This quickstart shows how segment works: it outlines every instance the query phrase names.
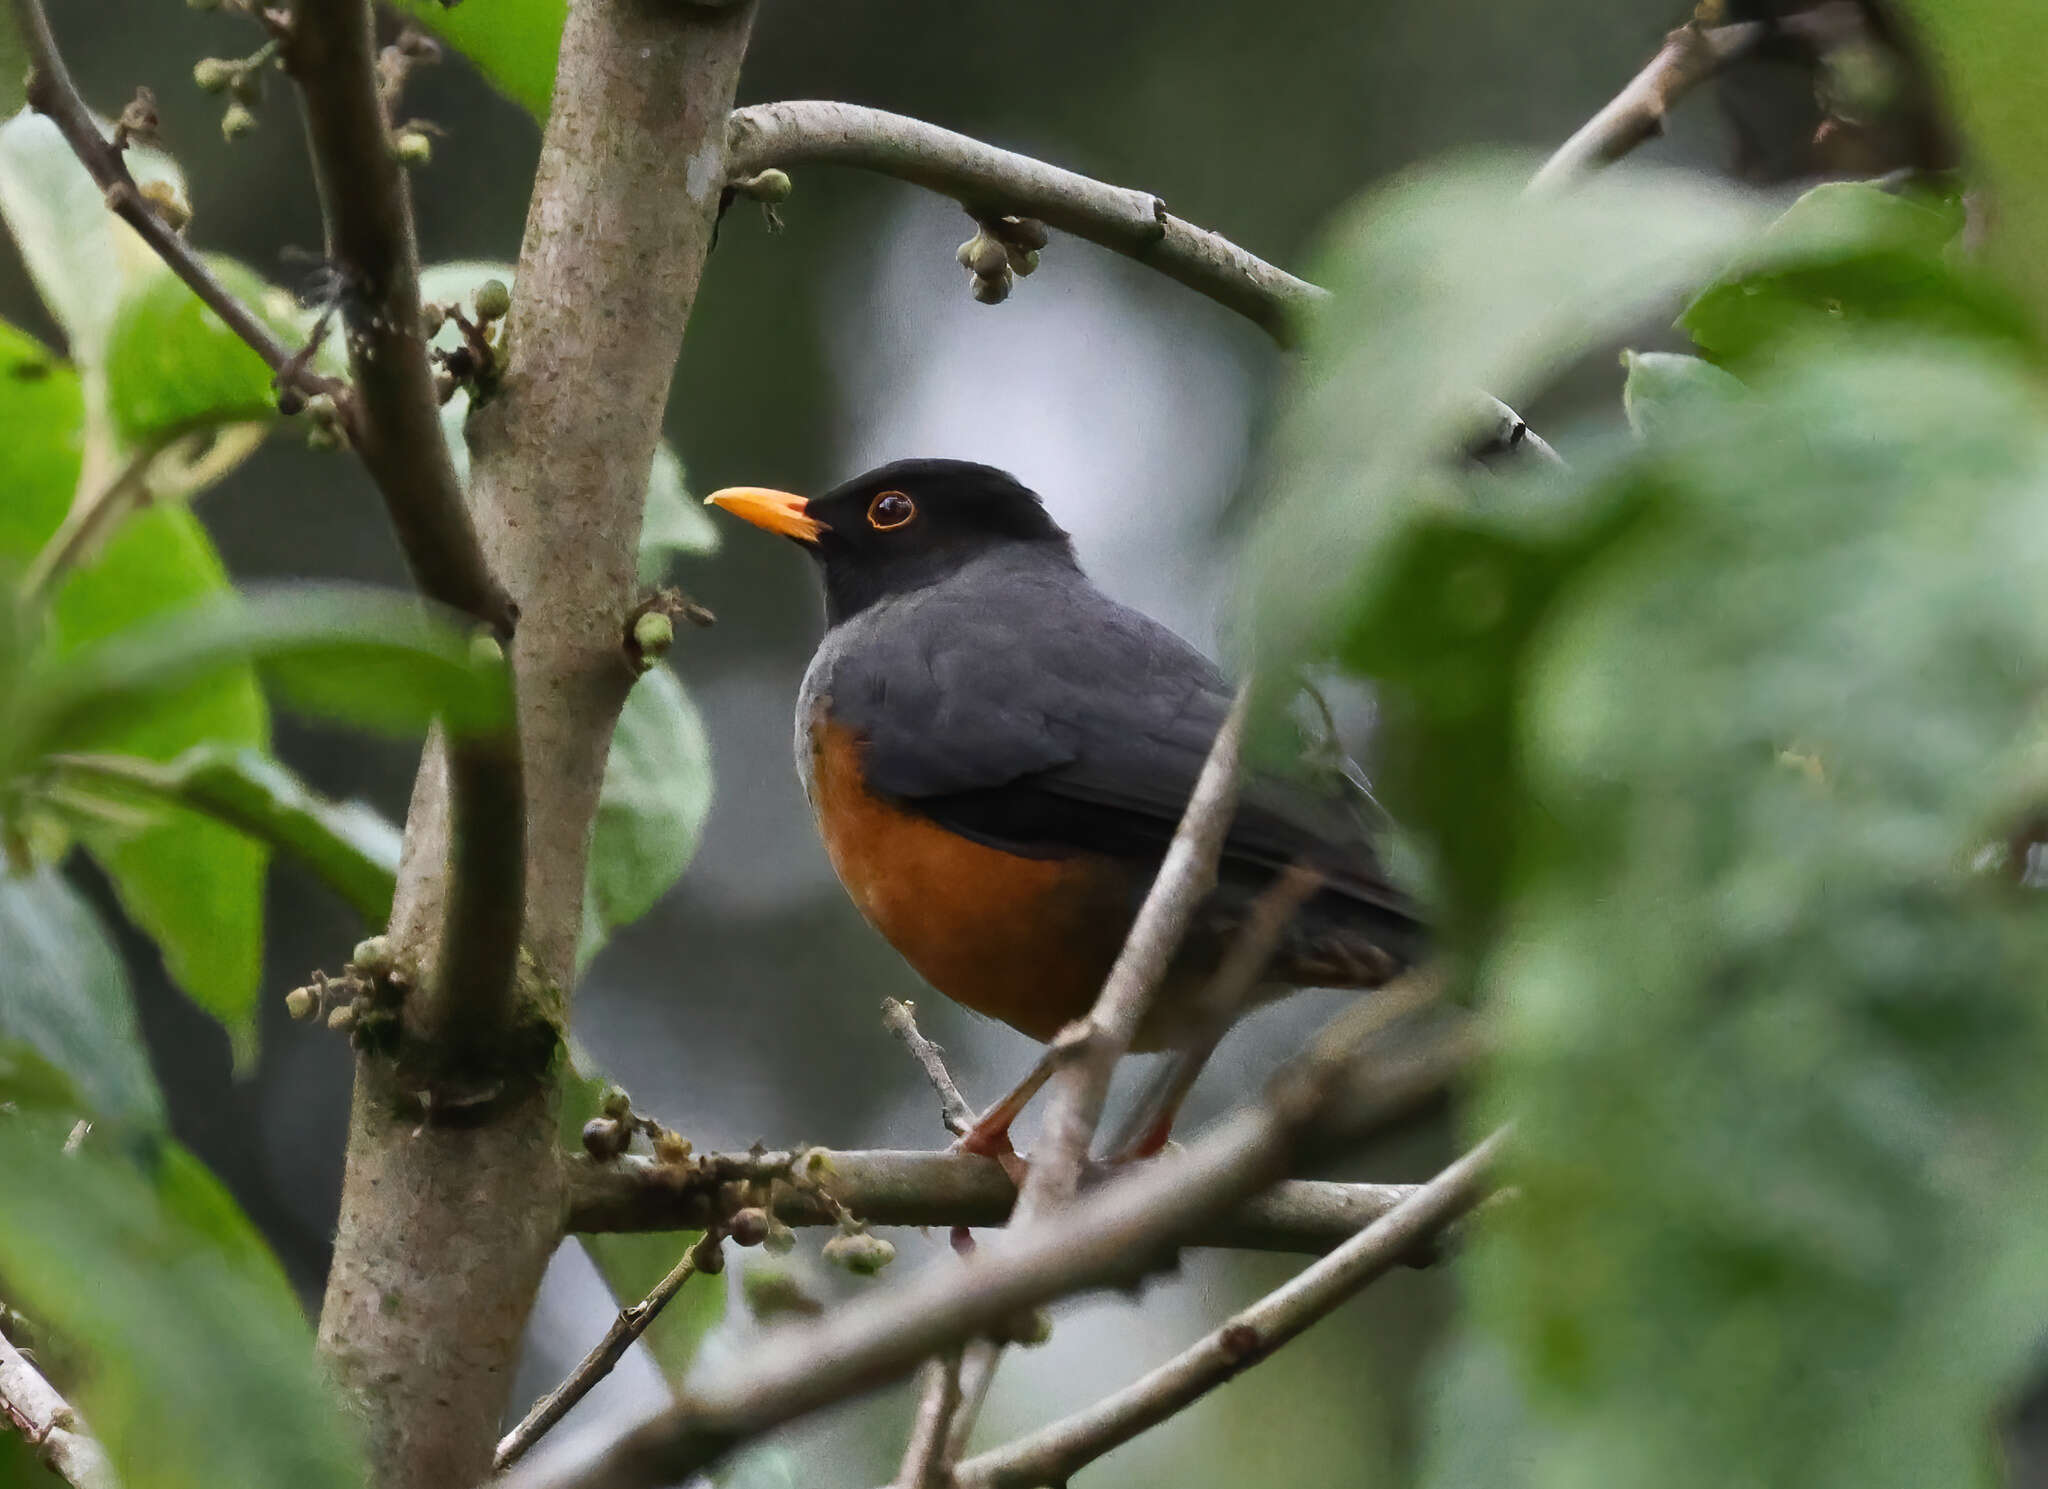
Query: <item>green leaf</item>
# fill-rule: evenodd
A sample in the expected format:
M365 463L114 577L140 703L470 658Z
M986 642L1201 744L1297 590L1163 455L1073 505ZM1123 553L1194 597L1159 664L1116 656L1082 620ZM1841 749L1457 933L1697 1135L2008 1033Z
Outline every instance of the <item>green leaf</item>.
M622 1309L646 1297L703 1234L697 1230L660 1233L584 1233L576 1237ZM704 1337L724 1318L728 1293L721 1276L691 1278L641 1338L671 1383L679 1387ZM571 1038L560 1067L559 1135L565 1148L578 1150L583 1125L598 1115L612 1083L596 1070L588 1054Z
M1273 509L1252 548L1261 637L1269 678L1315 645L1356 585L1369 582L1384 529L1414 503L1452 499L1452 453L1494 414L1475 391L1483 387L1515 404L1555 370L1714 270L1763 224L1751 201L1691 177L1652 172L1606 172L1571 193L1533 199L1522 195L1528 161L1475 163L1407 178L1345 213L1319 256L1319 279L1333 294L1309 331L1306 365L1286 400L1269 463Z
M412 597L352 585L294 584L265 587L165 617L144 634L123 635L72 653L61 666L42 667L31 679L26 711L36 731L30 737L43 749L87 750L98 747L108 730L149 709L161 695L252 661L261 662L276 692L306 713L400 736L420 733L437 718L456 735L492 733L508 725L511 709L509 673L495 647L475 648L465 634Z
M1397 757L1441 776L1410 822L1453 865L1450 893L1496 897L1459 915L1496 1050L1482 1109L1517 1120L1517 1194L1469 1257L1472 1347L1507 1360L1513 1410L1445 1409L1496 1426L1439 1483L1723 1485L1731 1463L1757 1483L1876 1488L1976 1482L1991 1420L2028 1372L2047 1302L2048 1010L2037 981L2048 938L2037 897L1973 863L2040 799L2040 701L2048 684L2047 437L2030 380L1971 344L1864 339L1827 356L1785 357L1748 392L1692 406L1682 423L1585 472L1577 489L1500 486L1488 507L1407 511L1360 608L1352 652L1384 675ZM1448 682L1446 659L1487 658Z
M1624 407L1631 427L1638 435L1651 436L1679 426L1693 410L1741 395L1741 383L1722 369L1699 358L1679 354L1627 352L1622 355L1626 374L1623 392Z
M24 1045L66 1079L88 1115L110 1122L156 1128L164 1121L163 1102L143 1046L122 961L93 910L53 867L42 867L21 875L0 875L0 967L5 967L5 996L0 998L0 1044Z
M447 6L436 0L399 0L399 9L470 59L493 86L542 121L549 112L558 53L567 11L567 0L495 0L491 6Z
M167 268L141 276L121 298L107 345L108 412L115 432L126 445L141 447L190 429L242 421L269 422L277 417L271 373L260 357ZM267 312L276 292L251 270L223 256L207 255L207 264L229 292L264 316L288 343L300 335L295 316Z
M213 1489L220 1485L292 1485L296 1489L357 1489L363 1473L315 1360L312 1336L274 1259L210 1174L180 1150L159 1140L134 1165L119 1158L95 1135L76 1156L59 1152L63 1129L24 1119L0 1124L0 1272L8 1278L9 1298L93 1364L76 1385L76 1403L108 1451L124 1489Z
M2024 339L2024 325L2012 306L1980 282L1954 270L1947 260L1963 223L1959 201L1896 193L1859 183L1827 183L1804 194L1770 227L1750 252L1743 254L1688 306L1678 323L1713 361L1736 368L1801 340L1882 326L1928 332Z
M638 550L639 579L643 584L658 585L666 577L673 555L701 556L716 551L722 531L687 494L681 462L665 439L658 444L651 467ZM454 304L471 314L475 287L495 277L510 287L514 279L514 265L491 261L455 261L424 267L420 276L423 302ZM459 479L466 487L469 477L469 456L464 430L470 395L462 389L443 405L442 423ZM461 333L451 320L445 323L433 339L434 347L449 351L461 342Z
M263 850L239 835L199 817L179 812L140 833L89 828L88 840L130 917L160 946L171 978L246 1043L260 971ZM141 634L165 614L229 592L227 577L209 539L189 511L164 505L135 515L87 564L61 583L45 625L42 670L63 671L79 647L131 630ZM77 373L17 330L0 323L0 443L9 451L10 483L0 510L0 567L23 569L52 537L74 499L85 451L86 397ZM163 760L205 740L259 747L268 741L268 714L251 668L230 667L119 719L102 719L84 746ZM31 748L26 702L15 699L0 733L0 761L23 762Z
M679 879L696 850L710 803L712 783L709 741L701 719L673 672L661 666L644 675L631 691L617 724L606 765L589 858L580 963L587 963L615 929L639 919Z
M71 359L85 369L100 367L124 287L160 268L154 252L106 207L104 197L50 120L24 110L0 125L0 211L42 300L65 331ZM138 184L163 182L184 195L183 177L169 157L151 148L131 145L124 156Z
M2004 0L1907 0L1915 40L1924 45L1942 78L1942 103L1957 116L1992 209L1987 245L1987 257L2027 299L2037 331L2048 335L2048 265L2039 248L2048 238L2048 117L2041 108L2038 61L2041 15L2035 7Z
M400 830L363 802L338 803L317 795L277 760L259 750L200 745L166 764L115 755L66 756L57 760L67 780L120 797L132 793L196 810L301 861L355 908L367 925L377 929L388 923L401 847Z

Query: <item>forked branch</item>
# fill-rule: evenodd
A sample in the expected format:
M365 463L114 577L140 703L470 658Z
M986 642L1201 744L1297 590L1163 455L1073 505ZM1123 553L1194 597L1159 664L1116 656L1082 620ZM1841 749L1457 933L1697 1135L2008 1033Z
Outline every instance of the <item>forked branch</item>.
M120 1489L109 1460L97 1440L90 1436L68 1402L12 1343L0 1334L0 1426L9 1426L21 1433L43 1463L76 1489Z

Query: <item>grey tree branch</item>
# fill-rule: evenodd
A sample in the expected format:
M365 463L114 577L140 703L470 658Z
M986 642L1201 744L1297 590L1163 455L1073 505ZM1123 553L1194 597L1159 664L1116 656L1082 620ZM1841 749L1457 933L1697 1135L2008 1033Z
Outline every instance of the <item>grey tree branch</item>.
M778 1179L814 1153L820 1160L823 1186L854 1215L872 1225L985 1228L1006 1225L1016 1203L1016 1190L1001 1166L992 1159L950 1151L814 1150L706 1156L679 1167L634 1154L601 1164L579 1155L568 1160L568 1230L575 1233L654 1232L703 1228L721 1219L719 1187L735 1179ZM1187 1240L1192 1245L1322 1255L1382 1216L1411 1191L1408 1185L1285 1180L1200 1225ZM780 1184L775 1186L774 1214L791 1226L822 1226L837 1223L829 1207L806 1187Z
M101 1445L85 1431L83 1424L67 1401L5 1337L0 1334L0 1416L26 1439L42 1462L76 1489L120 1489L111 1465Z
M1133 1280L1211 1215L1227 1210L1271 1183L1299 1146L1318 1133L1350 1135L1439 1093L1471 1054L1464 1035L1380 1052L1365 1047L1392 1017L1428 1006L1434 990L1411 981L1349 1010L1276 1078L1266 1100L1231 1116L1182 1153L1127 1169L1045 1224L1023 1228L1002 1249L985 1248L962 1266L927 1270L895 1288L878 1288L809 1325L783 1329L717 1380L632 1430L596 1459L551 1467L528 1460L504 1478L505 1489L652 1489L703 1469L746 1440L906 1374L924 1359L991 1331L1023 1310L1084 1289Z
M950 1489L951 1481L947 1453L950 1427L962 1400L961 1377L962 1361L960 1349L956 1348L926 1361L918 1408L903 1459L893 1483L893 1489Z
M1322 298L1324 291L1252 255L1228 240L1169 214L1163 201L1152 193L1115 186L911 118L853 104L824 101L784 101L736 110L730 125L729 179L748 176L767 168L819 163L851 166L888 175L952 198L976 216L1025 215L1146 264L1256 323L1283 346L1294 341L1299 314Z
M885 1026L900 1039L920 1066L940 1101L943 1124L955 1137L963 1136L972 1128L975 1112L958 1088L944 1063L941 1049L921 1033L915 1021L914 1005L894 998L886 998L881 1002Z
M497 867L468 859L482 819L470 761L430 746L415 787L388 935L416 989L453 985L471 886L484 881L498 933L522 937L516 998L491 979L461 977L487 1008L480 1028L408 1015L399 1059L360 1053L341 1212L319 1337L338 1391L358 1414L377 1489L450 1489L488 1476L524 1327L567 1208L548 1068L573 980L590 832L614 726L634 676L620 645L638 595L635 555L647 477L722 189L725 133L754 7L578 0L568 9L505 335L510 349L493 395L471 408L469 505L487 573L507 590L522 770L496 820L524 825ZM351 325L385 381L362 380L363 412L395 461L410 443L426 463L404 474L437 502L436 520L457 520L423 353L405 182L391 157L371 69L369 0L297 0L288 55L303 89L336 263L351 293L379 308L375 325ZM470 1082L419 1080L420 1054L496 1037L500 1053ZM460 1109L444 1112L423 1100L459 1083Z
M1708 28L1691 22L1672 31L1648 64L1611 100L1559 147L1536 173L1527 189L1532 193L1555 191L1581 176L1617 160L1662 133L1665 117L1678 100L1733 62L1753 51L1773 30L1769 22L1753 21Z
M157 212L134 180L121 153L103 134L76 88L58 50L41 0L12 0L31 64L25 95L30 107L50 118L103 194L110 209L123 219L195 294L286 383L305 393L338 392L342 385L315 372L251 309L223 286L192 248Z
M604 1336L563 1382L536 1402L523 1419L499 1442L494 1455L493 1469L501 1472L518 1459L612 1371L634 1342L642 1336L685 1284L700 1272L715 1274L722 1270L721 1235L707 1230L645 1298L619 1311Z
M1027 1489L1065 1484L1078 1469L1167 1419L1273 1353L1387 1271L1474 1206L1486 1193L1489 1172L1506 1142L1505 1130L1491 1135L1360 1234L1147 1375L1076 1414L956 1466L953 1480L958 1489Z

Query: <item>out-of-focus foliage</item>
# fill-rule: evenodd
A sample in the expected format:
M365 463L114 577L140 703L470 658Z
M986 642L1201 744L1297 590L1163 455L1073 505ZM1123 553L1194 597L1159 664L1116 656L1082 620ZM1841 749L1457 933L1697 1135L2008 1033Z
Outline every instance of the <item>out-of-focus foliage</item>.
M568 10L567 0L511 0L488 9L445 5L436 0L399 0L399 10L467 56L495 87L541 120L549 113L561 37Z
M2038 994L2048 925L2007 840L2040 804L2048 587L2048 440L2032 348L1997 294L1952 260L1955 214L1858 187L1823 187L1768 233L1723 238L1736 262L1684 316L1705 349L1744 377L1675 355L1631 357L1627 403L1640 443L1579 451L1574 469L1514 482L1360 450L1366 429L1419 451L1455 449L1461 423L1447 388L1484 382L1514 400L1589 344L1577 315L1605 301L1611 261L1637 258L1677 202L1622 175L1553 209L1582 232L1529 230L1526 206L1455 171L1381 196L1336 234L1327 274L1340 286L1276 442L1273 575L1320 549L1333 582L1317 610L1281 606L1282 642L1323 649L1384 685L1388 802L1435 858L1452 948L1496 1041L1478 1116L1517 1120L1517 1192L1469 1255L1466 1333L1441 1401L1434 1482L1456 1484L1958 1483L1982 1474L1992 1414L2019 1383L2048 1316L2048 1006ZM1446 257L1436 246L1501 233L1518 243L1514 269ZM1674 288L1702 266L1691 254L1666 258Z

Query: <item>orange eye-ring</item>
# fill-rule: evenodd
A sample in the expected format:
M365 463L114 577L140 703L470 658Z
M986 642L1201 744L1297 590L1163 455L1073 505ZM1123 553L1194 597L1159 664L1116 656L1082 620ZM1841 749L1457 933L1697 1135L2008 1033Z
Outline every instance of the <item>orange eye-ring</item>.
M866 515L870 525L878 531L887 531L902 527L914 519L918 511L913 500L902 491L890 490L879 493L871 502Z

